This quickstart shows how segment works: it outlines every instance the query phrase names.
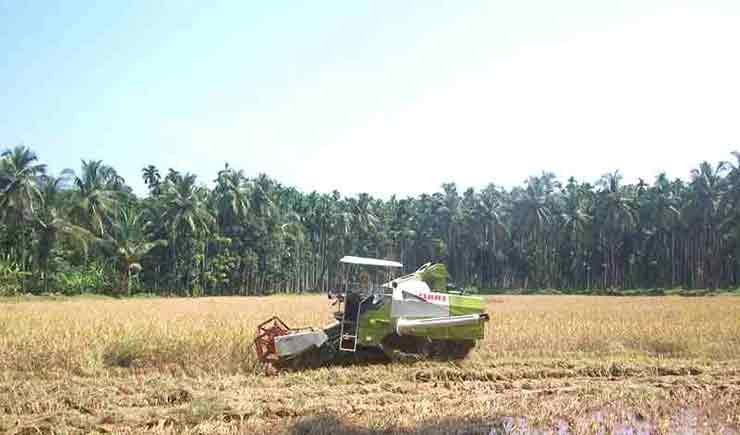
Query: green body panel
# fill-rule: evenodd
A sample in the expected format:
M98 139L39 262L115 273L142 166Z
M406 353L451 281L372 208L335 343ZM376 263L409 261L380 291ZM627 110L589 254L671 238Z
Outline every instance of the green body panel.
M419 274L418 274L423 281L427 283L431 290L437 292L447 287L447 282L449 275L445 265L443 264L435 264Z
M450 316L484 313L485 309L485 303L484 299L478 296L450 295Z
M477 314L484 313L486 306L485 301L482 297L476 296L450 295L450 315L453 316L471 314ZM450 338L455 339L484 339L485 322L481 322L476 325L466 326L455 328Z
M395 320L390 317L392 300L390 295L384 295L383 304L378 308L364 312L360 317L358 337L358 344L365 346L378 346L386 336L395 332ZM484 338L484 321L475 325L459 326L443 328L419 328L414 335L440 340L476 340ZM485 309L485 301L479 296L449 295L449 315L454 316L483 313Z
M391 320L390 314L391 306L391 295L384 295L382 305L376 309L364 312L360 317L358 336L358 344L365 346L378 346L385 336L394 332L394 326Z
M421 328L415 329L412 335L426 337L437 340L475 340L483 338L483 324L482 322L476 325L461 326L427 329Z
M416 329L414 335L428 337L432 339L447 340L476 340L484 338L484 321L475 325L459 326L443 328ZM485 312L485 302L482 297L475 296L449 295L450 302L449 309L449 316L455 316L471 314L479 314Z

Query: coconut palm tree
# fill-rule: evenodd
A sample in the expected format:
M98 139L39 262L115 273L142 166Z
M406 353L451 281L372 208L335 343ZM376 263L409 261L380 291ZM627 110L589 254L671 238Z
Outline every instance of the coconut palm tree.
M245 176L242 170L236 171L231 169L227 163L224 169L219 172L216 180L216 185L212 193L211 198L215 209L219 227L229 232L229 228L247 217L250 204L250 189Z
M682 221L679 206L679 198L674 194L674 190L665 173L661 173L656 178L652 186L647 189L645 193L638 197L640 213L639 213L642 230L642 243L641 252L643 259L643 281L659 286L673 285L676 279L677 262L675 256L677 238L676 233Z
M625 278L624 271L627 254L624 249L625 245L625 239L630 231L637 227L638 219L634 194L621 184L622 176L619 170L603 176L599 183L601 190L597 198L596 213L600 229L600 235L602 254L604 258L602 275L604 288L615 287L623 287Z
M352 198L348 200L349 211L351 218L353 235L352 239L354 242L351 249L359 255L377 256L378 252L371 252L372 249L369 242L372 234L379 225L379 221L372 207L372 198L366 193L361 193L357 199Z
M4 212L5 216L13 214L20 218L27 218L33 215L36 204L41 201L41 193L38 186L38 177L44 175L46 171L46 165L38 163L38 156L26 146L16 146L15 148L4 151L0 156L0 212Z
M505 259L502 248L510 237L510 231L505 220L504 195L495 184L489 184L478 196L477 202L474 206L473 214L479 225L481 233L480 240L481 247L483 251L482 260L478 267L481 274L481 286L485 285L492 286L497 276L497 265L500 259Z
M62 187L67 181L65 177L43 176L40 185L41 201L36 213L33 218L33 225L37 239L37 263L40 269L44 290L49 292L49 280L50 274L49 259L59 238L66 238L75 243L87 254L87 244L97 238L90 231L84 228L74 224L69 220L67 210L63 208L61 198L63 191Z
M159 246L167 246L167 240L147 240L145 212L136 210L132 208L123 208L119 211L119 215L112 225L109 234L103 242L108 251L112 253L118 262L121 275L121 292L131 293L131 276L139 273L143 268L141 262L142 258L155 248Z
M31 222L38 206L42 201L38 180L46 171L46 165L38 163L38 156L25 146L17 146L3 152L0 156L0 218L4 223L7 231L4 235L9 248L8 254L24 271L31 260L31 251L30 246L32 239L29 229L25 224Z
M555 177L550 173L544 173L539 177L529 177L525 189L518 189L513 192L514 202L513 218L517 228L520 248L527 251L531 268L534 273L532 277L536 286L550 286L550 275L547 271L550 267L551 242L550 241L552 220L552 195L556 186ZM527 281L525 287L529 286Z
M198 265L194 263L196 250L202 254L205 249L205 239L210 233L216 221L208 208L208 190L196 184L196 175L186 174L170 178L162 185L161 204L162 214L158 220L168 235L173 269L173 277L176 283L185 283L186 288L190 288L194 279L190 269L195 267L197 271ZM180 271L188 273L183 277L179 275ZM185 269L178 267L178 263L185 265ZM202 255L201 262L205 262L205 255Z
M78 224L87 228L99 237L103 237L120 197L118 190L121 184L122 180L113 169L105 165L100 161L88 161L82 160L81 175L75 178L74 183L77 189L74 203L71 212Z
M576 287L576 282L580 280L586 287L590 286L590 268L587 236L593 220L589 208L589 201L590 185L580 185L571 177L563 190L562 202L559 221L561 236L561 249L562 257L566 264L569 279L565 279L565 283L569 281L571 286Z
M724 176L730 167L728 163L722 161L715 166L705 161L698 168L691 171L690 197L685 210L688 219L693 223L692 228L694 259L692 267L694 274L694 282L696 286L703 287L716 288L719 283L721 260L720 254L724 246L718 231L723 219L721 215L723 200L726 193L726 180Z

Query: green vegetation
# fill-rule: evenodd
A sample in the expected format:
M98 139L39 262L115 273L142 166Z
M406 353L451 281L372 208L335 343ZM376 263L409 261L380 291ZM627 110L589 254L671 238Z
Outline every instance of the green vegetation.
M427 283L431 289L439 291L446 290L447 283L449 275L445 265L440 263L432 265L421 273L421 279Z
M115 169L99 161L83 161L78 174L68 169L53 177L31 149L21 146L4 151L0 158L0 295L35 293L175 294L188 296L320 291L337 285L337 261L344 254L400 259L410 270L428 261L445 263L455 285L466 288L515 290L575 293L619 294L630 288L649 289L640 293L659 294L667 289L737 289L740 285L740 155L734 154L736 163L700 164L688 181L658 175L653 183L622 184L619 172L609 173L593 184L569 179L562 184L550 173L528 179L524 185L507 190L492 184L482 189L459 192L455 184L443 184L442 191L411 198L376 199L366 194L345 198L338 193L303 193L263 175L252 178L226 165L209 189L194 176L171 169L164 175L151 164L141 171L149 193L138 198Z

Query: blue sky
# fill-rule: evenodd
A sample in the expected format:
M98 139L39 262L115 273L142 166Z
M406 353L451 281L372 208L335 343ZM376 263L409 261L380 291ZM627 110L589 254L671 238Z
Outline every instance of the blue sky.
M149 164L197 173L202 181L209 182L226 161L250 175L264 172L303 190L411 194L436 190L443 181L455 181L463 187L481 187L490 182L511 186L544 169L590 181L610 170L621 169L627 179L652 178L661 170L683 178L701 160L727 159L731 150L740 149L740 1L696 1L414 1L220 2L150 1L66 2L0 0L0 105L0 146L27 144L54 170L79 167L79 159L101 159L115 167L141 193L140 168Z

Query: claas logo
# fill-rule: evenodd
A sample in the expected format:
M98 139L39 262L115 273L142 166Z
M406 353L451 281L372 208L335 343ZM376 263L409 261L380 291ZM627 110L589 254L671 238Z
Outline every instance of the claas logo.
M446 295L438 294L427 293L423 293L418 296L428 301L435 302L445 302L446 300Z

